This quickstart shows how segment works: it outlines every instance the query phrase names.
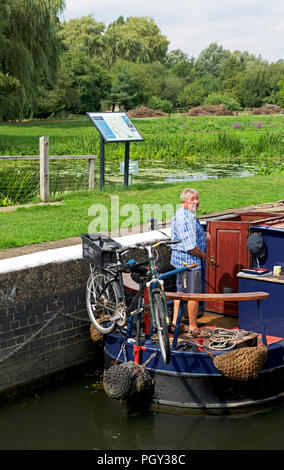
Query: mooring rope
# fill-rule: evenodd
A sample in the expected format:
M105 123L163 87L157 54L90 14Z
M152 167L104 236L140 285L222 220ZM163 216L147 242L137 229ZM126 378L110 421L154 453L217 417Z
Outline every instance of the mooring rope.
M238 340L242 337L241 333L237 330L231 330L219 328L215 328L212 332L210 338L208 347L211 349L216 350L228 350L234 348Z

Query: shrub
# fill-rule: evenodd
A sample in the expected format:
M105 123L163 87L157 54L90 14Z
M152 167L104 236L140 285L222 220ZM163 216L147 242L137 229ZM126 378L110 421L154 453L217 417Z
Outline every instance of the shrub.
M173 108L173 104L169 101L168 100L164 100L158 97L154 97L150 100L149 105L150 107L155 110L159 110L165 113L171 113Z
M220 105L222 104L226 106L228 110L233 111L237 111L241 110L241 107L239 102L233 97L232 96L225 93L224 94L215 92L208 95L203 102L204 105Z

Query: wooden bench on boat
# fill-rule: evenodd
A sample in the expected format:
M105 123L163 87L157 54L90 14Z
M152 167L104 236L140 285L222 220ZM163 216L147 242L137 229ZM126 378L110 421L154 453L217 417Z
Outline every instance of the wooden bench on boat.
M190 300L197 301L242 301L257 300L261 300L265 299L269 297L269 293L260 291L258 292L232 293L211 293L188 293L166 292L167 299L172 300L177 300L186 301ZM127 273L124 273L123 276L124 285L127 290L134 293L138 293L139 286L131 277L131 275Z
M188 293L166 292L166 297L168 300L189 301L204 301L208 302L213 301L247 301L256 300L258 309L262 339L263 344L267 346L265 327L264 323L263 314L260 301L268 298L270 294L266 292L260 291L258 292L228 293ZM132 279L130 274L124 272L123 278L125 289L131 292L137 293L139 288L138 284ZM179 317L177 321L177 326L179 325Z

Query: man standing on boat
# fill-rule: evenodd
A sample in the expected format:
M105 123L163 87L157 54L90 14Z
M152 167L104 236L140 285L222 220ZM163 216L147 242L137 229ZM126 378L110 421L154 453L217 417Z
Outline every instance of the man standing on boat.
M180 240L180 243L172 246L171 263L175 268L182 268L186 265L196 264L198 265L190 270L185 270L177 274L176 284L177 292L202 293L202 263L205 259L206 235L196 216L196 212L199 206L199 198L198 193L195 189L189 188L185 188L180 195L182 207L178 209L173 218L171 226L171 236L172 240ZM199 307L199 301L188 301L189 335L195 337L200 333L197 323L197 318ZM176 324L180 301L174 301L173 327Z

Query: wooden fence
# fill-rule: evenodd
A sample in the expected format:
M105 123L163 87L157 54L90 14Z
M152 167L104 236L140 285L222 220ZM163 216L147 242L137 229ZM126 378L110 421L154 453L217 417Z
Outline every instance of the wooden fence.
M40 160L40 197L41 201L45 202L49 202L50 198L49 179L49 160L76 159L89 159L89 168L88 172L89 178L89 190L94 189L94 181L95 159L98 157L95 155L67 155L53 156L49 155L49 136L41 136L39 142L40 154L35 156L0 156L0 160Z

